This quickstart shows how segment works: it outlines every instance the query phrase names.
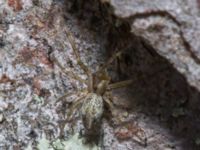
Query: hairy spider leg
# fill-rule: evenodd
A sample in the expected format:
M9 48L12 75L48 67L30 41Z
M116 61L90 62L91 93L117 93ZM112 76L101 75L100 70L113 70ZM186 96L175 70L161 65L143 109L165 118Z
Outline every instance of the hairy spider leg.
M109 58L107 62L103 64L95 74L97 75L105 70L108 66L110 64L118 57L120 56L123 50L120 51L114 54Z
M147 145L147 137L145 131L143 130L139 127L138 126L139 130L138 130L133 134L139 139L133 139L133 140L146 147ZM110 111L112 116L114 117L117 114L113 111L115 110L113 103L113 99L112 94L110 91L107 91L105 96L103 97L104 101L108 104L109 108ZM128 80L126 81L118 82L114 84L113 89L120 88L120 86L123 87L128 85L130 85L128 84L132 82L127 82L132 80ZM120 124L123 124L123 121L120 119L115 120L118 122L118 126Z
M67 28L66 26L65 30L66 34L71 45L73 51L76 57L78 65L79 65L84 72L88 77L88 82L87 87L88 85L88 90L89 92L93 92L93 78L92 71L88 68L89 67L85 65L82 61L80 57L80 55L77 48L76 49L76 45L74 41L75 41L71 33Z
M72 105L69 109L69 111L67 115L67 116L70 121L73 111L74 113L74 110L78 108L83 101L81 100L84 99L87 95L89 93L85 92L84 95L76 99ZM76 112L76 111L75 110L75 112Z
M112 97L109 97L109 98L105 96L104 95L103 99L107 104L109 107L109 111L110 109L112 116L113 114L114 106L112 100L111 101Z
M152 78L150 77L154 77L159 74L159 73L164 71L170 67L168 66L163 68L162 68L148 75L142 76L141 76L138 78L134 80L131 79L118 82L109 84L108 86L108 90L111 90L124 87L129 86L131 84L132 84L138 80L142 80L146 78L147 77Z
M107 105L110 112L111 112L111 116L114 118L115 118L117 114L116 113L115 111L116 109L113 103L113 97L111 91L108 91L104 94L103 99ZM122 123L122 122L118 117L117 120L115 119L116 120L118 124Z
M60 97L56 100L56 104L57 103L61 101L65 98L76 94L77 95L82 94L80 93L84 93L88 90L85 88L81 89L80 91L66 92L65 93L65 94Z
M60 97L56 100L56 104L64 99L64 98L77 94L77 91L72 91L74 92L70 92L66 93Z
M100 67L98 71L96 71L95 75L99 77L101 76L99 75L103 75L102 74L108 78L107 80L111 81L110 80L107 74L106 69L115 59L121 55L124 50L121 50L115 53L108 59L106 63L105 63ZM132 83L132 80L124 80L126 81L116 82L118 83L109 84L109 89L112 89L119 88L127 86Z
M134 81L132 80L124 80L126 81L122 81L111 84L108 85L108 89L106 90L108 90L105 94L104 99L106 103L107 103L110 108L111 113L113 114L112 110L114 110L113 100L113 96L112 95L111 90L119 88L125 87L129 85Z
M128 86L133 83L133 80L129 79L131 80L126 80L114 83L108 85L108 89L111 90L124 87Z
M103 98L106 103L107 103L110 108L110 110L114 109L114 106L111 99L113 98L111 93L112 92L108 91L104 94Z
M82 83L87 85L87 82L80 77L71 70L66 70L66 68L64 68L58 60L54 57L53 58L54 61L60 69L65 73L74 79L75 79Z
M69 112L67 114L67 118L65 120L64 119L60 125L60 137L63 137L64 133L64 128L67 122L68 123L70 121L71 121L72 114L77 111L74 111L76 109L77 110L78 109L78 105L79 107L83 101L81 100L84 99L87 95L87 93L83 93L85 94L83 95L82 96L78 98L73 101L75 103L71 104L73 105L69 107ZM75 94L73 93L68 93L71 94ZM73 125L73 121L72 119L72 123Z

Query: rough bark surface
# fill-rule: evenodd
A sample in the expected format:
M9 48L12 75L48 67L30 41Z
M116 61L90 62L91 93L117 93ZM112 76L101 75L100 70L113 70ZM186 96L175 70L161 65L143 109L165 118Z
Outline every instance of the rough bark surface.
M160 0L149 1L139 0L77 0L0 0L0 149L54 149L61 147L60 149L70 148L75 149L138 150L177 150L200 149L200 129L199 125L200 101L199 85L200 61L200 44L197 39L200 34L199 0L170 0L166 1ZM76 59L64 30L66 26L73 35L82 60L94 71L101 65L114 53L118 50L125 50L108 68L108 72L113 82L132 78L135 82L127 88L119 89L113 91L114 102L113 115L106 106L102 127L102 133L99 146L85 144L78 136L84 128L78 111L73 110L74 117L72 122L65 122L72 101L81 96L77 93L57 103L57 99L68 92L80 91L85 86L67 75L55 64L54 57L68 70L72 70L78 75L85 79L86 76L77 64ZM143 136L140 131L144 131L147 139L147 145L144 144Z
M131 23L131 32L134 34L143 38L151 44L160 55L164 57L181 73L186 77L189 84L199 89L200 67L200 45L199 41L200 33L200 9L198 0L179 0L175 1L171 0L166 1L158 0L153 1L133 0L127 0L123 1L117 0L113 0L108 3L113 7L114 11L113 12L117 17L129 20Z

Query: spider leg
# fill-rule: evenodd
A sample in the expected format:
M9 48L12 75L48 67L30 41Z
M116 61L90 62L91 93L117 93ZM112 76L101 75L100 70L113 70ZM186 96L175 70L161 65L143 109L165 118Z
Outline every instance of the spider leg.
M133 83L133 80L124 80L126 81L122 81L110 84L109 85L108 89L111 89L109 90L120 88L125 87Z
M77 94L77 92L76 91L72 92L66 93L57 99L55 103L57 104L57 103L61 101L65 98L71 96L75 94Z
M53 59L54 61L60 69L65 73L71 77L77 80L82 83L87 84L87 82L80 77L72 71L70 70L66 70L61 64L54 56Z
M139 80L143 80L147 78L157 77L155 76L159 75L159 73L164 71L168 69L170 67L168 66L163 68L162 68L148 75L140 76L139 78L135 79L131 79L127 80L114 83L109 84L108 86L108 90L110 90L124 87L128 86L134 83L135 82L137 82Z
M81 93L86 92L87 89L85 88L83 89L82 89L79 91L67 92L63 95L57 99L55 103L57 103L61 101L65 98L76 94L77 95L79 95Z
M104 101L108 104L110 110L112 111L114 107L113 103L112 102L109 98L104 97L104 99L103 97Z
M92 72L82 61L80 57L80 55L77 48L76 47L73 36L72 35L70 31L66 28L65 27L65 31L69 41L71 45L73 51L76 57L78 65L79 65L84 72L88 77L88 85L87 83L88 87L88 91L91 92L93 91L93 77Z
M113 104L113 98L111 92L107 91L103 97L104 100L108 106L112 116L116 115L115 114L114 112L115 108Z
M107 62L102 65L96 73L97 75L105 70L108 66L110 64L118 57L120 56L123 50L119 51L117 53L113 54L114 55L110 57Z
M80 97L76 99L72 106L69 108L69 112L67 113L67 117L68 119L66 120L70 120L72 116L72 115L75 111L74 110L78 107L79 107L82 102L82 98L83 100L87 95L87 93L86 93Z
M137 138L133 138L133 140L146 147L147 145L147 137L145 132L142 128L137 125L135 128L137 128L137 130L134 130L132 131L130 127L129 126L127 127L125 126L129 132L132 132L131 134L133 134L131 135L136 137ZM114 110L116 109L113 104L112 100L113 98L111 93L109 92L107 92L105 97L103 97L105 102L107 103L110 109L112 117L117 119L115 120L117 124L113 124L119 126L120 126L124 124L124 123L120 118L116 118L116 115L118 115L118 111L117 114Z
M138 142L140 144L142 144L145 148L147 145L147 136L145 132L142 128L138 127L139 128L136 134L135 134L138 139L138 141L135 139L134 140ZM140 143L140 141L141 141L141 142Z
M74 100L75 101L72 106L69 107L69 112L67 114L67 118L61 122L60 126L59 124L60 130L60 136L61 138L64 137L64 128L66 124L67 123L71 121L72 114L76 112L75 109L82 103L82 99L84 99L87 95L85 92L84 95ZM72 95L76 93L74 92L70 92L72 93L68 93L68 95ZM72 127L73 125L73 119L72 121Z

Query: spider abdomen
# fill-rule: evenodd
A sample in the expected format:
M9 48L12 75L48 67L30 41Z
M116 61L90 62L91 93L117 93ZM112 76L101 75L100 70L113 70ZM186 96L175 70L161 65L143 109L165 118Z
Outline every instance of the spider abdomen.
M88 130L89 130L95 127L100 124L102 118L103 110L104 112L103 100L102 96L100 96L94 93L89 93L87 97L85 98L82 106L81 111L84 127Z

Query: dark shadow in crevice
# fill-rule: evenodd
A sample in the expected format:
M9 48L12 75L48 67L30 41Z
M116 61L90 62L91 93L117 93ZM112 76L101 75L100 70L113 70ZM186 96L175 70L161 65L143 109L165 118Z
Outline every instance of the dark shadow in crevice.
M97 32L104 42L108 53L108 58L117 50L124 49L124 53L119 57L113 65L111 71L116 75L112 77L114 81L127 79L128 78L134 79L134 83L130 88L126 90L130 95L131 92L131 97L130 101L134 99L133 104L141 108L142 112L153 118L156 117L162 127L167 128L173 136L179 139L183 139L182 148L186 150L191 149L198 149L198 141L200 133L200 125L199 127L200 120L199 116L200 110L200 93L193 87L188 84L184 76L177 71L167 60L156 53L152 46L143 39L132 34L130 34L130 29L129 22L126 20L119 19L112 15L112 9L106 4L100 4L99 1L94 1L90 0L86 2L80 1L66 1L67 10L74 15L80 20L84 20L84 24L92 30Z

